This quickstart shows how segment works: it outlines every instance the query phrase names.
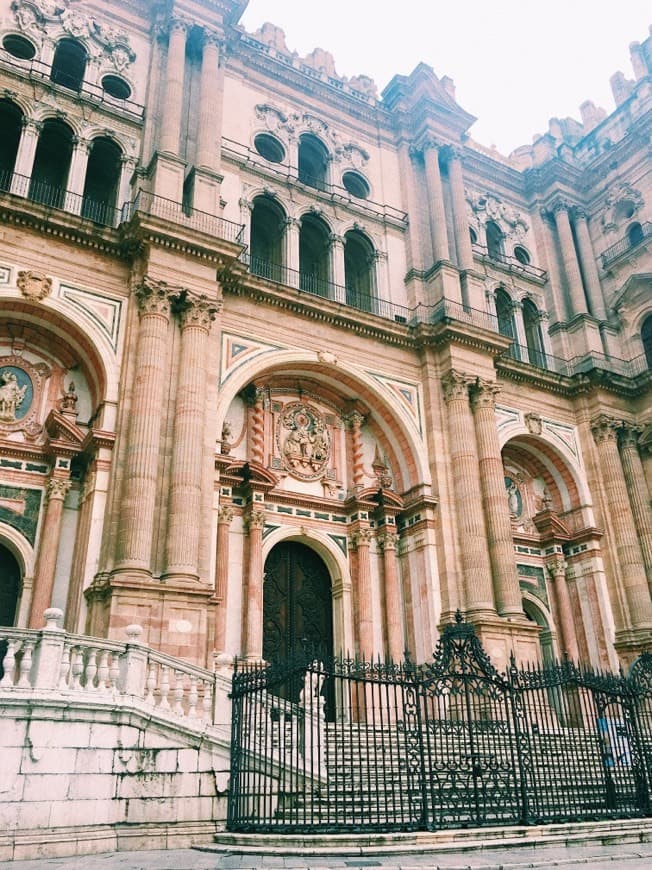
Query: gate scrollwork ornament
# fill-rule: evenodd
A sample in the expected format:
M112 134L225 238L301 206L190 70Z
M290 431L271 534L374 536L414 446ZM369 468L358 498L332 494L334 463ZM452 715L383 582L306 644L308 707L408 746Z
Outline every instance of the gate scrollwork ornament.
M331 439L328 429L321 413L311 405L301 402L294 402L287 405L279 420L277 435L277 442L281 455L284 468L291 474L299 479L310 480L318 478L323 472L331 456Z

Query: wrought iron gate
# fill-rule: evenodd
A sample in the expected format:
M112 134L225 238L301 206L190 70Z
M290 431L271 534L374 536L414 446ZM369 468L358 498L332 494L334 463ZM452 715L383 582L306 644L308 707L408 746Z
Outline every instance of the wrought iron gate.
M495 670L481 646L472 626L459 619L446 628L431 663L416 666L408 660L399 664L332 659L299 652L291 660L262 667L237 666L234 674L231 767L228 825L232 831L391 831L623 817L650 814L650 789L652 781L652 655L641 656L628 678L585 670L567 661L545 668L518 669L514 664L502 675Z

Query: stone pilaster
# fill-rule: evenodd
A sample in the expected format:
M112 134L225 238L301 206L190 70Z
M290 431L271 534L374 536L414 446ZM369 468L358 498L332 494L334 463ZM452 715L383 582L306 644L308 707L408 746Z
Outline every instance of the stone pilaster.
M181 345L174 422L174 432L169 501L169 518L165 557L166 570L164 575L166 579L198 579L197 572L201 515L202 451L198 447L203 436L206 406L206 362L208 337L212 323L219 308L217 304L201 297L187 299L180 314Z
M243 647L245 658L250 661L258 661L262 660L263 624L263 563L262 552L263 532L265 521L265 510L258 505L255 509L250 510L246 517L246 528L248 535L248 546L246 571L247 581L244 602L244 640Z
M564 202L556 202L553 211L559 242L562 261L568 289L572 316L587 313L586 301L570 221L568 205Z
M221 41L218 34L205 28L203 35L202 61L201 70L197 154L196 165L215 171L219 170L221 139L221 132L219 128L220 110L219 77L219 60Z
M230 528L233 517L233 508L229 505L224 505L219 508L216 547L216 567L215 584L216 618L214 648L217 653L225 653L226 637L226 626L228 583L229 547Z
M556 605L557 617L559 625L562 653L567 655L573 661L579 661L579 651L571 602L567 582L566 574L567 564L562 556L556 556L546 564L552 582Z
M499 614L506 617L523 618L523 610L514 549L513 538L504 477L504 471L496 424L495 407L495 397L500 388L494 383L477 379L471 390L471 403L475 422L482 501L488 535L489 551L493 575L496 606Z
M618 448L618 431L621 425L619 421L603 414L592 421L591 427L598 451L608 510L608 519L611 525L623 586L623 590L629 613L629 625L635 629L652 630L652 604L646 577L644 564L627 488L623 467Z
M428 198L430 213L430 222L433 257L435 263L449 260L449 249L443 191L439 161L439 145L433 140L427 140L423 147Z
M356 591L358 639L359 656L366 660L370 660L374 654L373 641L373 630L371 584L370 547L372 536L371 528L361 528L354 532L351 537L350 544L357 554Z
M648 579L648 585L652 588L652 510L642 462L638 447L639 427L624 424L619 433L620 452L627 489Z
M496 615L491 578L491 569L487 547L487 537L483 514L474 423L469 403L468 376L452 369L441 381L447 406L450 449L450 467L453 478L455 501L465 594L465 604L468 614L473 618Z
M455 241L457 256L457 263L460 270L465 271L473 269L473 255L466 206L462 165L462 154L459 148L448 148L448 166L452 200Z
M583 275L586 283L590 312L595 318L602 321L606 319L604 300L597 267L595 255L588 228L586 213L581 209L575 208L573 214L573 220L576 236L579 256Z
M22 131L14 165L14 176L10 192L27 197L28 189L27 180L31 177L39 136L42 129L42 123L23 117L22 122Z
M386 532L377 539L383 554L384 595L385 615L386 647L389 658L395 662L402 661L405 648L401 616L402 611L400 598L399 579L397 556L398 536L391 532Z
M170 302L168 288L162 283L147 282L136 290L135 296L139 309L140 321L135 360L135 371L126 450L124 485L119 517L116 570L151 571L152 536L155 518L156 489L158 474L161 422L163 417L163 399L167 378L168 336Z
M163 108L160 131L160 150L166 153L178 156L180 140L185 66L186 39L188 28L188 22L175 16L170 22L164 99L162 104Z
M49 481L46 493L46 507L40 539L37 562L35 571L28 627L38 629L43 627L43 614L51 605L56 570L64 502L71 485L69 479L53 478Z

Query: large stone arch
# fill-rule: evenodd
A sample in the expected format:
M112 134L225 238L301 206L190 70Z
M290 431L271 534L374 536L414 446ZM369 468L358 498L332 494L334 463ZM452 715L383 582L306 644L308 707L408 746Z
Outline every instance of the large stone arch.
M26 614L31 602L31 587L35 563L35 553L34 549L20 532L6 523L0 521L0 545L6 547L15 558L19 566L21 579L18 597L16 616L16 624L25 625Z
M249 384L279 374L308 374L317 380L322 380L333 391L340 391L344 397L361 399L370 409L374 415L374 421L384 436L390 453L396 457L400 479L399 489L404 491L417 484L430 485L431 479L425 442L418 428L418 424L384 386L370 374L347 362L346 367L340 367L335 359L326 359L332 355L307 351L287 350L271 350L249 362L244 362L225 376L220 387L217 406L218 434L232 400Z

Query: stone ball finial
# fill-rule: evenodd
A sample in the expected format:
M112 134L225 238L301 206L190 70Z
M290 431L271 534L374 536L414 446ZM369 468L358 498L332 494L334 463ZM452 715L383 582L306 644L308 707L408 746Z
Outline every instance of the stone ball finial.
M130 643L138 643L140 638L143 633L143 628L138 624L131 624L126 627L125 632L127 636Z
M59 620L63 618L63 610L53 607L45 610L43 614L45 621L45 630L54 631L60 631L64 630L58 625Z

